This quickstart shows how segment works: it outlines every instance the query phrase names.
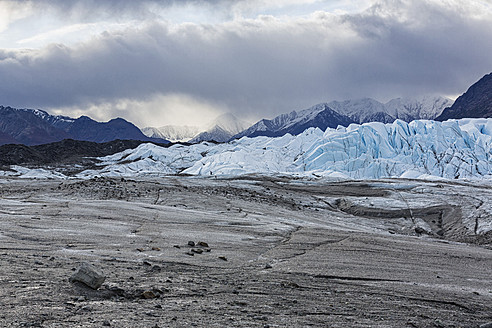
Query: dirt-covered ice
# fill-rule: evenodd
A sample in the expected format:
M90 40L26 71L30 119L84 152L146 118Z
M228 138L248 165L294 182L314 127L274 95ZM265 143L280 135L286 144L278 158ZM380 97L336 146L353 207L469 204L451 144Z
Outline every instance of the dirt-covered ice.
M253 175L241 178L221 179L182 177L127 179L97 178L86 180L38 180L2 178L0 182L0 327L371 327L477 327L492 320L492 188L477 183L401 180L353 181L307 180ZM81 263L88 263L106 275L102 288L94 290L68 280Z

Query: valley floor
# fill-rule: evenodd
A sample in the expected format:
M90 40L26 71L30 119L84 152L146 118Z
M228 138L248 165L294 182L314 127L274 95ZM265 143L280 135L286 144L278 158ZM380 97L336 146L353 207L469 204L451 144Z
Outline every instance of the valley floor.
M123 179L97 178L86 180L33 180L0 178L0 327L350 327L477 327L492 320L492 187L476 184L391 179L370 181L295 180L283 177L251 176L233 179L182 177ZM95 291L67 280L82 262L88 262L107 275L103 286ZM189 241L203 244L190 247Z

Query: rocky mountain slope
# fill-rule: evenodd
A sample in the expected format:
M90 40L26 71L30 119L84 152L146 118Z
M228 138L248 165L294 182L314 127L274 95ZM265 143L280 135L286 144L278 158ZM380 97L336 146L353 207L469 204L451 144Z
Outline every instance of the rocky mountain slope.
M47 113L39 110L17 109L10 107L6 107L0 106L0 133L2 133L0 141L1 144L10 143L19 143L29 145L48 143L62 140L71 137L68 133L62 129L58 128L52 124L55 120L54 117L51 123L46 118L48 115Z
M436 120L443 121L448 119L471 118L480 118L478 117L487 118L492 117L492 73L490 73L481 78L479 81L474 84L462 95L458 98L452 106L445 109L441 115L436 118Z

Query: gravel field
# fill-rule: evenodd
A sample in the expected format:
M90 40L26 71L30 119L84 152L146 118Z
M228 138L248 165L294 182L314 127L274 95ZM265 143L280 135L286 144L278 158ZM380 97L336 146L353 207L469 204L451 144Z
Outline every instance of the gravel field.
M96 178L88 180L37 180L0 178L0 327L375 327L478 327L492 321L492 188L484 184L390 179L373 181L351 181L307 180L253 175L239 178L221 179L182 177L124 179ZM96 290L69 280L82 263L88 263L107 277L101 287Z

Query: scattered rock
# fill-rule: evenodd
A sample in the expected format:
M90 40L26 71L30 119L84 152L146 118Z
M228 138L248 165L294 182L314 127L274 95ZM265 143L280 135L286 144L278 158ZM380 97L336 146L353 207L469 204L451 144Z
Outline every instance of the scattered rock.
M105 276L101 272L97 271L94 267L86 263L82 263L78 269L69 279L70 282L80 282L89 287L96 290L102 285L105 280Z
M176 245L172 246L178 249L182 248L178 245Z
M188 241L188 246L195 247L195 242L193 241Z
M122 297L128 297L128 294L124 289L117 286L106 286L106 290L110 292L112 295Z
M155 251L159 251L162 250L158 247L152 247L152 250Z
M143 265L146 266L151 266L152 264L151 263L147 261L143 261Z
M201 241L196 244L201 247L205 247L207 248L209 247L208 243Z
M149 299L151 299L159 297L159 294L153 291L147 290L142 293L142 298Z
M87 312L85 313L91 312L94 310L89 306L84 306L80 308L76 311L76 313L80 313Z
M265 269L270 269L273 267L269 264L266 264L264 268Z
M190 256L194 256L194 253L190 252L186 252L185 254Z
M218 258L224 261L228 261L228 259L224 256L219 256Z
M102 325L105 326L111 326L110 322L107 320L105 320Z
M297 283L293 282L282 282L280 285L285 288L300 288L300 287Z
M203 250L201 249L192 249L191 252L198 254L202 254L203 252Z

